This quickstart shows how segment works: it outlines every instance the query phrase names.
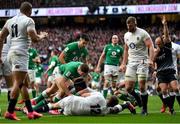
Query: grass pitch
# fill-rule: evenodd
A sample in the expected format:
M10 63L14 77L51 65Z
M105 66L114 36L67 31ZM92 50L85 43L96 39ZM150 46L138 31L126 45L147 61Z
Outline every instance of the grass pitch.
M166 110L167 112L165 113L160 113L161 103L160 99L156 96L149 96L148 108L149 114L148 116L144 116L140 115L140 110L141 109L137 108L137 114L135 115L131 115L127 110L120 113L116 115L96 116L74 116L54 115L50 115L46 113L42 118L34 120L31 120L27 119L26 115L21 112L16 112L17 116L22 120L20 121L5 120L3 116L0 117L0 124L11 123L16 123L21 124L21 123L25 124L30 123L36 124L43 123L53 124L58 123L58 124L67 123L80 123L87 124L103 123L127 123L142 123L140 124L155 123L163 124L166 123L168 124L173 123L180 123L180 108L176 101L175 103L175 107L176 115L173 115L173 116L168 113L168 109ZM6 94L4 93L0 95L0 107L2 110L2 115L6 111L8 103L7 100Z

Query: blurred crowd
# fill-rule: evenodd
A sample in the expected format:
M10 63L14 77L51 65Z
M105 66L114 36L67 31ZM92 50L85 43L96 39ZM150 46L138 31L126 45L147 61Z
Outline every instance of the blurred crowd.
M58 52L60 52L64 49L65 45L76 40L79 34L83 32L88 34L91 40L88 45L89 54L91 63L94 65L96 65L101 53L102 53L103 49L106 44L110 42L110 39L113 34L117 34L118 35L120 40L119 43L123 45L123 41L124 33L128 30L124 28L122 29L114 29L107 27L96 27L92 30L88 30L88 27L77 27L63 26L65 27L55 28L41 28L37 31L45 31L49 33L49 37L44 41L37 44L33 44L33 48L34 47L38 50L41 57L45 59L44 64L48 63L47 62L47 61L49 50L55 49L60 51ZM153 42L157 36L162 32L162 28L161 28L157 26L151 26L143 29L147 30L150 34L151 35ZM175 25L171 25L169 30L173 41L179 43L178 41L180 41L180 31L176 29Z
M132 5L149 4L161 4L174 3L178 3L178 0L26 0L32 3L33 7L39 8L46 7L62 7L79 6L89 6L109 5ZM19 4L25 0L1 0L0 0L1 9L8 8L17 8L21 5Z

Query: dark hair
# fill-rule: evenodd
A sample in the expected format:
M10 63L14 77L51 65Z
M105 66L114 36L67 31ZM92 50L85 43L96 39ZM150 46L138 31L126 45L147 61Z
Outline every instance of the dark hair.
M89 68L87 64L83 64L80 66L80 70L85 73L88 73L89 72Z
M107 102L107 107L113 107L119 103L119 101L117 97L118 96L112 95L114 96L111 96Z
M32 8L32 4L28 2L23 2L22 4L21 2L20 11L20 12L24 13L29 12Z
M79 78L74 81L74 85L76 92L78 92L82 90L87 88L87 86L85 80L83 78Z
M86 34L81 34L80 37L81 38L85 40L86 41L90 41L90 39L88 35Z
M127 25L129 22L132 22L136 24L137 24L137 21L135 17L131 16L129 16L126 21Z

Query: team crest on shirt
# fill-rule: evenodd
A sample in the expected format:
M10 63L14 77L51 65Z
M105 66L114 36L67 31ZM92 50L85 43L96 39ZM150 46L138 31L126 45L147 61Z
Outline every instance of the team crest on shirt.
M134 43L130 43L129 46L131 49L135 49L136 45Z
M120 49L117 49L117 52L120 52Z

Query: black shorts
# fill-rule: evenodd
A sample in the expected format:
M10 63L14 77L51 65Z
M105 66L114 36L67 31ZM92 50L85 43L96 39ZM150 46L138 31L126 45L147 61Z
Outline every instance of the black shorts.
M159 82L159 84L162 83L170 83L172 81L177 80L176 75L176 71L171 69L166 70L160 71L157 73L158 84Z

